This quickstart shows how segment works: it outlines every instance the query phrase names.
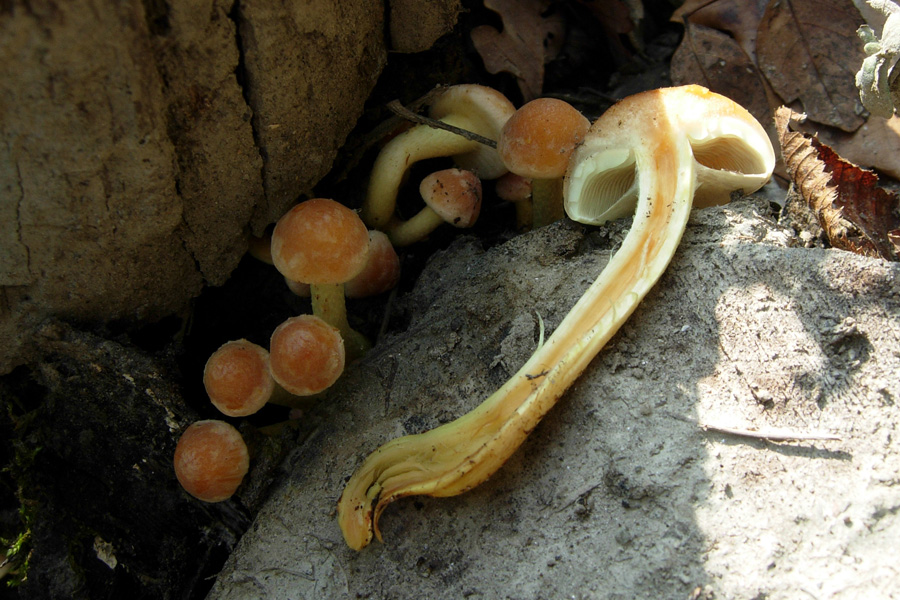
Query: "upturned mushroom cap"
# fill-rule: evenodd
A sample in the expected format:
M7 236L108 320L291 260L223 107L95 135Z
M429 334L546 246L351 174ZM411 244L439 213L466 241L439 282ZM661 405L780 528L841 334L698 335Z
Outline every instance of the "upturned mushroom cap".
M345 364L344 342L339 331L318 317L311 315L301 315L288 319L276 328L271 337L270 344L270 365L273 378L287 391L298 396L309 396L320 392L331 386L342 374Z
M317 198L300 203L279 219L272 235L272 260L279 272L290 280L313 284L332 284L343 283L354 277L365 267L369 240L366 226L355 212L333 200Z
M430 108L429 115L434 119L445 120L455 115L461 116L467 123L466 129L490 139L497 140L504 125L516 111L515 107L505 95L490 87L474 84L461 84L450 87L436 99ZM507 170L499 156L497 150L478 143L472 151L454 155L454 160L459 167L475 172L481 179L494 179L504 174Z
M775 163L774 151L766 132L751 114L732 100L696 85L646 91L626 98L609 109L592 125L583 142L572 155L565 182L565 208L571 218L582 223L597 224L632 214L637 202L641 177L674 177L675 173L663 172L678 164L693 164L696 177L693 206L702 207L728 202L731 191L740 190L749 193L761 187L770 177ZM673 153L687 152L665 165L652 164L651 157L655 149L669 146Z
M219 502L230 498L240 485L249 468L249 453L240 433L230 424L217 420L205 420L193 423L183 433L176 446L173 462L177 479L188 493L205 502Z
M500 157L508 170L521 176L537 179L551 179L561 177L565 174L569 158L575 148L583 139L590 126L589 120L576 109L564 101L552 98L539 98L525 104L511 116L502 129L497 148Z
M471 171L453 168L435 172L425 177L420 184L420 193L427 206L431 209L447 223L459 228L471 227L476 221L480 212L482 196L482 187L480 179Z
M209 397L214 406L225 415L233 417L247 416L256 413L269 401L275 388L275 383L269 370L269 352L255 343L242 339L226 342L210 356L204 368L203 383Z

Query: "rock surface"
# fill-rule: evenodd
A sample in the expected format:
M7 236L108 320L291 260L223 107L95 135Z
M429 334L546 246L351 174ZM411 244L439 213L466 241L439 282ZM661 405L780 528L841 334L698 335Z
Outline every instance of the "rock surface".
M209 598L612 598L889 597L900 585L894 559L900 531L897 442L900 356L900 266L836 251L795 247L796 238L765 215L766 203L742 200L726 207L696 211L670 268L628 322L506 465L487 483L457 498L406 498L388 507L380 521L385 540L356 553L346 548L335 520L335 505L347 477L373 449L396 436L426 430L461 415L497 388L534 351L539 313L550 332L595 277L625 234L627 223L587 230L565 221L486 250L467 237L435 257L400 308L406 329L389 335L326 396L315 432L291 456L289 478L279 484L219 576ZM702 425L752 431L779 428L802 434L826 432L841 439L780 442L704 429Z
M199 0L181 2L76 0L63 3L7 2L0 11L0 332L9 343L0 348L0 374L36 357L29 332L48 315L84 323L151 322L184 309L205 285L221 285L246 251L247 232L261 233L326 174L360 115L386 61L385 4L379 0L283 0L279 2ZM404 3L404 18L430 24L409 37L418 49L425 49L454 25L460 5L450 0L439 3Z

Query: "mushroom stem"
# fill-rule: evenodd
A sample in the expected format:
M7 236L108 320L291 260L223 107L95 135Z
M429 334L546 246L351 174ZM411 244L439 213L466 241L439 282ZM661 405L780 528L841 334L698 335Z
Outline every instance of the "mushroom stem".
M368 544L373 534L381 540L377 519L387 505L398 498L410 495L454 496L479 485L500 468L633 311L668 266L685 228L693 194L695 169L686 140L676 147L661 145L648 155L637 158L651 167L640 170L642 192L638 202L634 223L622 246L548 340L505 385L470 412L429 432L394 439L376 450L350 478L338 504L338 520L347 544L357 550Z
M391 241L395 247L405 247L420 241L430 232L434 230L446 221L432 209L426 206L418 213L409 219L404 221L395 218L389 224L386 231Z
M426 125L417 125L392 139L381 151L373 165L366 198L361 211L361 217L368 226L377 229L384 229L393 217L396 204L397 194L407 169L414 163L425 159L442 157L465 153L479 147L479 143L442 129L436 129ZM465 129L473 128L468 120L463 117L455 115L448 115L441 120L448 124Z
M344 341L347 364L361 357L372 347L368 339L350 326L347 316L346 306L344 298L344 283L337 284L311 284L311 301L313 313L327 323L339 330Z
M562 184L562 178L532 180L532 228L539 228L550 224L561 219L565 216L563 201Z

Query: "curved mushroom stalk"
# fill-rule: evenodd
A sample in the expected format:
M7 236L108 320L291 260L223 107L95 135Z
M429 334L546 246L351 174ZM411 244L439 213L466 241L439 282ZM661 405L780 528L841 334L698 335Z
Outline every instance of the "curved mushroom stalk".
M368 544L374 534L380 538L378 519L387 504L407 495L453 496L473 488L498 470L631 314L668 266L684 230L697 189L719 190L733 186L752 192L766 181L774 166L774 152L766 133L749 113L728 99L696 86L649 91L626 99L610 109L593 126L570 164L566 184L566 207L572 219L595 224L625 211L625 204L636 211L632 228L618 251L550 337L505 385L461 418L425 433L394 439L372 453L350 479L338 504L338 521L348 545L358 550ZM691 148L718 148L714 159L701 152L702 163ZM710 196L708 202L727 202L727 194ZM717 186L715 172L721 173L724 183Z
M395 137L383 147L374 163L361 213L363 221L372 228L385 229L394 216L397 195L407 171L413 163L431 158L453 157L459 167L476 172L481 179L494 179L505 173L506 169L495 150L451 132L424 125L417 125ZM462 84L447 88L430 107L430 116L447 124L464 129L495 140L506 121L515 111L514 105L501 93L488 87L472 84Z

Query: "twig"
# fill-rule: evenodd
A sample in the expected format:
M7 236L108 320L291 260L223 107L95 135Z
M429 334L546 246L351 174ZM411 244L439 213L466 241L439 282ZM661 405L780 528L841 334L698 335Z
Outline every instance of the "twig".
M399 115L395 114L382 121L371 130L354 141L349 141L345 146L341 154L347 157L343 164L335 174L333 179L337 182L344 181L352 170L356 168L368 152L375 146L383 142L387 136L399 126L405 119ZM417 111L429 105L442 94L446 86L438 85L424 95L409 104L410 110Z
M833 434L818 432L805 433L782 429L771 428L760 430L750 430L719 426L695 422L681 415L669 414L674 418L697 426L704 431L720 433L737 436L772 441L795 441L828 440L841 441L841 437Z
M841 437L833 434L814 432L808 433L798 432L782 429L747 430L716 426L698 423L697 425L705 431L710 431L744 437L774 441L782 441L833 440L840 441Z
M386 104L387 108L399 116L413 122L434 128L448 131L469 140L474 141L492 148L496 149L497 142L473 132L415 113L404 107L398 100L394 100Z

